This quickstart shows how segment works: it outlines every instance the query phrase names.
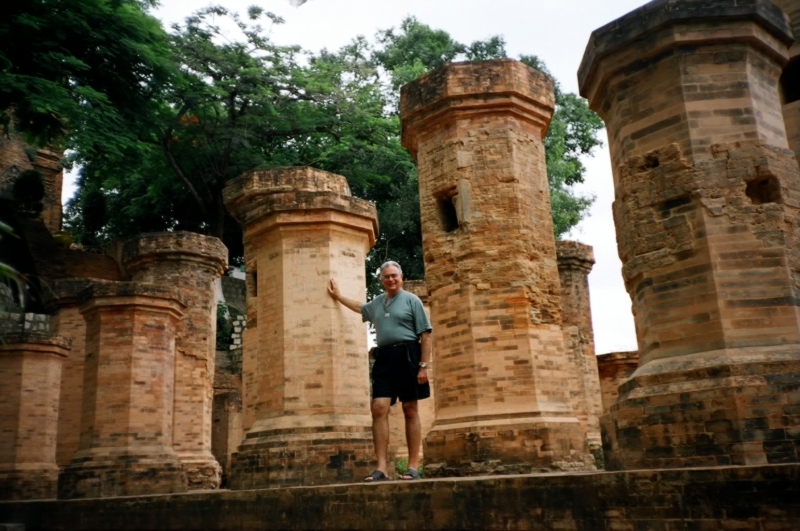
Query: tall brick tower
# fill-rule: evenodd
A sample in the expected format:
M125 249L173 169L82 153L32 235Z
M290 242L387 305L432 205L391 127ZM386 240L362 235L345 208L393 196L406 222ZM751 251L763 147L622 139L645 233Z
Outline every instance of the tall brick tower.
M602 422L607 465L615 469L793 462L799 461L800 303L800 177L796 159L788 147L778 86L793 38L784 13L768 0L734 1L657 0L593 32L579 74L581 92L607 124L616 192L614 211L624 279L633 303L640 354L639 368L621 388L617 402Z
M590 444L599 446L601 442L599 420L603 412L600 383L594 343L588 277L595 262L592 247L573 241L556 241L556 250L561 288L562 292L563 328L566 352L572 364L571 375L570 402L577 417L586 427L588 440Z
M229 183L224 192L225 205L244 228L250 296L247 302L258 304L257 344L254 355L243 367L246 389L244 400L255 400L246 437L232 457L230 484L233 489L354 482L371 471L372 445L366 332L359 316L331 300L325 284L333 276L344 292L355 295L366 291L365 255L374 244L377 231L377 216L374 204L352 197L344 177L309 168L289 168L250 172Z
M436 419L425 441L426 475L459 475L525 472L545 468L593 467L584 430L568 403L569 371L562 332L561 291L558 274L543 142L554 108L553 81L539 72L513 60L451 64L434 71L402 88L403 143L416 159L419 175L426 282L430 292L432 321L436 336Z
M123 249L123 265L134 281L166 285L177 288L188 306L178 327L176 341L173 422L173 447L185 470L190 489L213 489L219 487L221 478L221 467L211 452L211 431L216 340L216 317L215 282L226 269L228 250L218 238L190 232L143 233L125 242Z
M780 88L783 106L783 111L789 145L800 161L800 3L796 0L773 0L774 4L781 8L789 18L790 23L795 41L789 51L790 59L784 68L780 80Z

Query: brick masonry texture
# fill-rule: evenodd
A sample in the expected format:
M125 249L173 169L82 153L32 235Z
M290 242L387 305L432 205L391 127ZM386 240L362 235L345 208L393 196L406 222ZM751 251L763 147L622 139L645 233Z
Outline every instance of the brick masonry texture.
M125 242L123 249L123 266L133 281L156 283L177 288L188 306L178 326L176 338L175 379L172 444L186 471L190 489L203 489L218 488L221 478L221 468L211 452L211 432L214 370L216 355L216 318L215 283L226 269L228 250L219 239L189 232L143 234Z
M619 398L602 420L606 465L612 468L669 467L794 462L800 460L800 216L800 170L787 144L777 83L792 43L785 16L771 2L719 0L702 3L664 0L651 3L593 33L580 71L581 90L608 125L616 192L614 214L625 283L633 303L639 346L639 369L619 389Z
M179 289L138 282L97 283L80 293L81 311L86 320L86 335L81 432L79 449L59 476L58 498L72 499L182 492L187 488L186 474L173 449L173 403L175 372L175 334L185 307Z
M373 203L351 197L345 177L309 168L288 168L250 172L230 182L224 192L226 206L244 228L248 293L248 332L244 337L243 375L246 437L231 458L230 487L236 489L349 482L370 472L372 451L366 335L360 317L330 298L325 287L329 278L335 278L344 294L362 298L366 288L363 263L377 236L377 215ZM251 297L256 308L256 316L250 310ZM250 335L251 322L256 333Z
M575 414L584 426L590 444L599 446L601 442L599 420L603 411L602 406L597 363L595 353L588 280L588 276L595 262L592 248L579 242L569 241L556 241L556 250L562 295L563 329L566 353L571 364L569 400Z
M572 366L565 351L562 329L561 297L542 140L546 133L554 107L552 79L516 61L504 60L479 63L456 63L435 70L401 89L402 144L411 151L418 164L426 281L431 297L432 322L436 335L436 420L425 441L426 475L437 476L525 472L545 468L593 467L584 429L568 401Z
M639 359L638 351L629 351L627 352L621 352L609 353L596 356L596 358L600 381L603 410L603 414L608 413L612 405L616 402L619 392L620 385L629 379L638 367Z
M646 470L606 473L556 474L426 480L368 485L358 484L301 488L230 491L114 499L72 501L0 502L0 521L25 523L27 531L114 529L118 531L148 529L175 530L194 529L239 531L285 529L485 530L490 529L518 529L594 531L599 530L635 531L640 530L689 531L703 530L794 531L800 526L800 468L799 464L744 467L726 467L679 470Z
M85 321L79 310L81 293L96 281L88 279L61 279L53 282L47 303L53 312L51 323L53 333L69 339L72 345L71 355L64 360L61 374L58 423L58 436L56 458L59 466L66 466L74 454L78 451L80 438L83 394L83 375L85 355L86 333Z
M70 343L68 339L40 332L27 332L16 334L0 334L0 500L55 498L58 472L56 461L56 437L58 426L59 388L62 361L69 355Z

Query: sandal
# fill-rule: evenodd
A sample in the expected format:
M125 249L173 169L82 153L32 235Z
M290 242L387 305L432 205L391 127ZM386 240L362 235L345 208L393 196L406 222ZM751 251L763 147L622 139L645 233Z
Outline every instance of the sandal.
M390 479L381 471L376 469L368 476L364 478L363 482L369 483L376 482L384 481L388 481Z
M420 479L420 476L418 470L408 468L401 476L400 479L406 481L416 480Z

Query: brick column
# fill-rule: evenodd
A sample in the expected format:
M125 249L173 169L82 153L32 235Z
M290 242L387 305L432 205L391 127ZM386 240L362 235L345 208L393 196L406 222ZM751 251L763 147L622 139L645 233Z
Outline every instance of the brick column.
M45 148L37 150L36 157L32 163L33 167L41 173L44 182L45 192L42 202L43 206L42 215L42 220L45 226L52 234L61 230L62 214L62 205L61 201L63 172L60 162L64 152L54 152L49 149Z
M225 205L244 228L245 247L248 251L248 285L252 301L258 304L257 344L254 359L243 359L244 400L255 400L252 424L232 460L230 487L236 489L270 486L307 485L358 481L372 470L372 446L366 332L359 316L329 298L325 283L333 276L345 294L354 298L363 298L366 288L364 266L366 254L374 243L377 231L377 217L374 204L352 197L344 177L309 168L289 168L250 172L229 183L224 191ZM253 335L245 337L245 354ZM248 386L255 382L255 389L248 392Z
M0 500L23 500L55 497L59 469L56 463L56 436L58 427L59 393L62 363L69 353L69 341L64 338L43 333L27 332L23 334L5 334L0 337Z
M795 41L789 52L790 60L784 68L780 79L784 118L789 147L794 151L796 158L800 161L800 3L796 0L773 0L773 3L783 10L789 19Z
M571 374L570 402L577 417L585 426L589 443L597 446L601 444L599 420L603 412L594 342L589 291L588 276L595 262L592 247L573 241L556 241L556 250L562 295L563 327L565 346L572 365Z
M59 466L66 466L78 450L81 430L81 424L86 333L85 320L79 309L80 302L79 296L82 291L92 285L93 281L88 279L66 279L55 281L52 285L52 291L48 303L54 313L51 319L51 331L71 341L71 355L64 360L61 373L56 460Z
M81 293L81 312L86 320L86 356L84 369L82 426L79 450L59 477L58 496L65 499L143 495L186 491L186 475L172 447L172 436L175 341L176 330L185 306L177 289L138 282L114 282L94 285Z
M798 462L800 355L800 172L793 153L788 150L777 84L792 40L784 14L771 2L660 0L648 4L593 33L580 70L581 92L607 124L616 191L614 210L624 280L633 303L639 345L640 365L602 422L607 467L620 469Z
M123 265L134 281L166 285L177 288L188 306L177 330L175 368L175 394L172 444L186 471L190 489L213 489L219 487L222 471L211 451L211 432L214 368L216 352L216 311L215 282L224 272L227 262L227 249L219 239L189 232L143 234L126 242L123 251Z
M584 431L568 401L570 370L562 332L561 292L556 261L543 142L554 108L552 79L512 59L477 63L457 63L440 68L402 88L403 145L416 157L419 175L426 282L431 295L432 324L436 334L436 420L425 441L426 475L465 475L528 472L537 469L593 467Z
M638 351L628 351L603 354L596 357L601 389L603 409L604 414L608 413L618 397L620 386L628 380L638 367L639 358Z

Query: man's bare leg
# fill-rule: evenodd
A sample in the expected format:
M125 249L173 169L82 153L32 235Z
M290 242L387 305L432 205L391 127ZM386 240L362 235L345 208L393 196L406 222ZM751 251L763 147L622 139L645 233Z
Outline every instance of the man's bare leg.
M373 422L372 426L373 440L377 461L377 469L388 476L387 456L388 452L389 434L389 425L388 420L391 398L377 398L372 400L372 416Z
M408 449L408 468L413 469L418 471L420 463L419 458L419 454L421 443L421 425L418 413L418 401L403 402L403 410L405 421L406 440Z

